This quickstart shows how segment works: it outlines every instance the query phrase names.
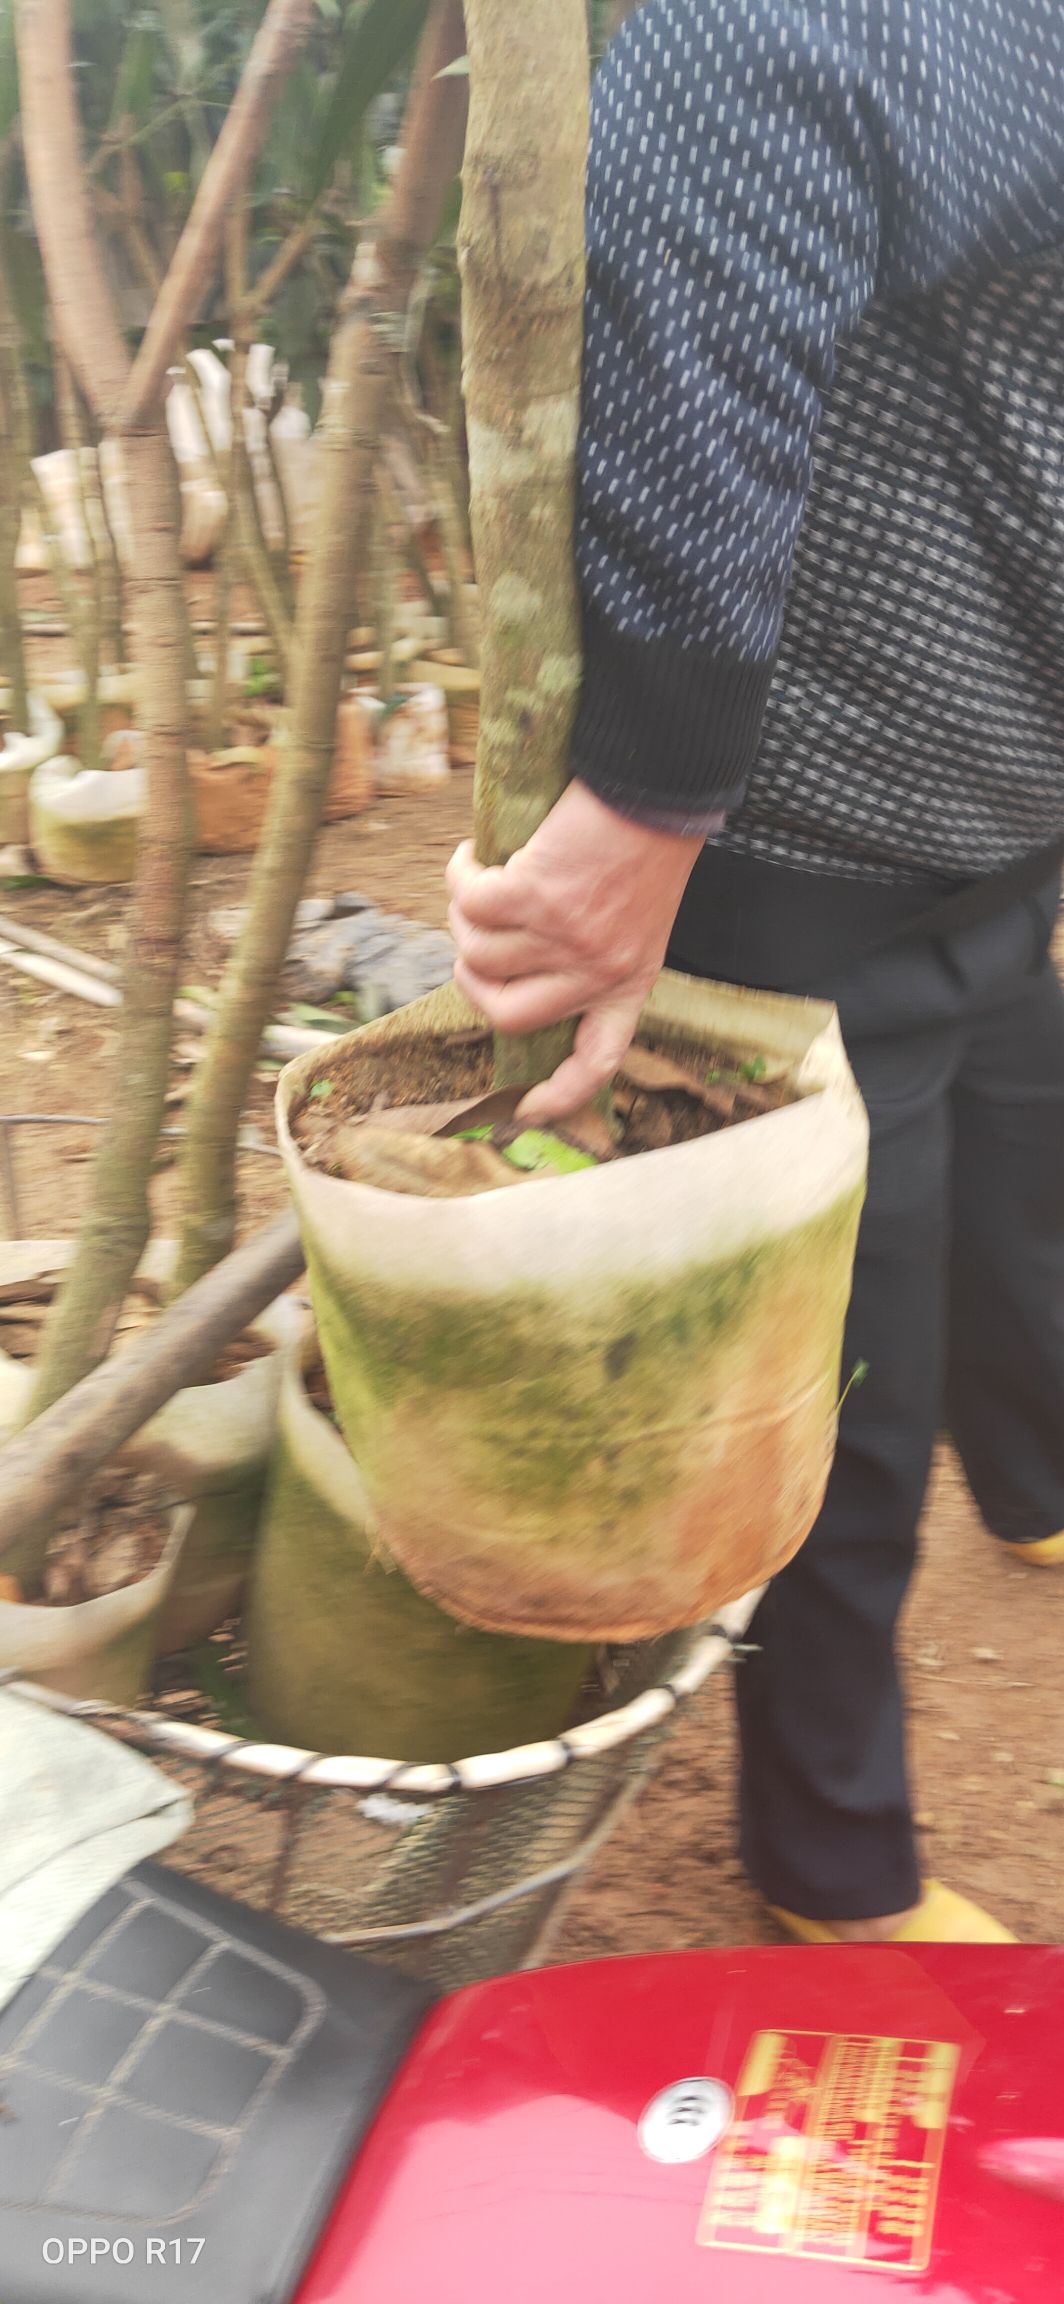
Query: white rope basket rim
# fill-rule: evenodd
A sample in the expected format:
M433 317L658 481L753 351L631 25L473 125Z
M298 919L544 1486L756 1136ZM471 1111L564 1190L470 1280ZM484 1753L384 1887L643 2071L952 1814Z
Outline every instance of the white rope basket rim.
M600 1757L660 1725L739 1647L760 1596L760 1589L720 1609L708 1628L694 1637L687 1659L663 1682L555 1738L447 1763L413 1763L356 1755L325 1755L291 1746L240 1737L97 1700L73 1698L24 1679L15 1672L0 1672L0 1686L37 1704L106 1729L120 1724L133 1730L133 1740L168 1756L233 1774L301 1788L387 1795L419 1802L440 1800L459 1792L479 1792L557 1776L579 1760Z

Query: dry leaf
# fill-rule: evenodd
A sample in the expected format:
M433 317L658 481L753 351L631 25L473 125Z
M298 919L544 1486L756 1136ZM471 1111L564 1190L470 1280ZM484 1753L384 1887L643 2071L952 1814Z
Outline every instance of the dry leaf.
M670 1148L675 1140L672 1118L666 1105L661 1102L651 1102L644 1096L635 1099L629 1123L642 1149L647 1151Z
M734 1091L734 1100L744 1107L746 1116L754 1116L778 1110L790 1101L791 1097L782 1080L778 1082L749 1082L744 1080Z
M589 1103L576 1113L553 1125L553 1132L564 1142L600 1161L612 1160L616 1153L616 1145L607 1118L596 1105Z
M13 1305L24 1307L31 1305L47 1305L63 1275L59 1269L38 1274L24 1279L0 1282L0 1305Z
M622 1080L631 1082L631 1087L641 1087L650 1094L662 1094L681 1086L687 1096L705 1100L705 1085L693 1071L686 1071L683 1064L675 1064L669 1055L655 1055L651 1048L637 1048L632 1045L617 1072Z
M0 1602L21 1604L23 1596L21 1586L18 1579L11 1575L0 1573Z
M117 1590L138 1580L143 1572L143 1546L139 1532L128 1527L93 1549L85 1565L84 1578L89 1597L98 1597Z
M425 1197L468 1196L535 1180L507 1163L489 1144L442 1140L436 1136L407 1135L364 1122L338 1126L318 1155L330 1172L348 1180L393 1192Z

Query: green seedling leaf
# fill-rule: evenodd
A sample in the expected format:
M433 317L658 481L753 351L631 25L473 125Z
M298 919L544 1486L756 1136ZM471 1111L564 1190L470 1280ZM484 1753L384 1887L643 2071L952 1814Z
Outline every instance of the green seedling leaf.
M305 1003L293 1002L285 1008L283 1020L287 1023L312 1027L339 1035L347 1030L346 1020L337 1016L334 1012Z
M767 1063L764 1055L758 1055L753 1058L740 1064L738 1068L739 1077L747 1081L754 1082L763 1079L767 1071Z
M579 1151L553 1135L539 1130L524 1130L504 1151L504 1157L513 1165L527 1172L551 1171L562 1174L595 1167L599 1163L590 1155Z
M428 11L428 0L366 0L366 5L352 15L345 29L339 70L317 134L306 191L311 200L326 188L340 159L354 151L359 128L372 101L390 85L422 31Z
M309 1092L310 1099L321 1101L328 1099L334 1093L334 1083L330 1080L319 1080L313 1084Z
M405 708L409 701L409 697L398 691L382 703L376 722L378 728L394 715Z
M469 1142L488 1141L492 1139L494 1131L492 1125L488 1124L456 1132L456 1140Z
M838 1412L841 1413L842 1408L851 1391L860 1387L865 1380L869 1371L869 1363L864 1360L857 1360L838 1403Z

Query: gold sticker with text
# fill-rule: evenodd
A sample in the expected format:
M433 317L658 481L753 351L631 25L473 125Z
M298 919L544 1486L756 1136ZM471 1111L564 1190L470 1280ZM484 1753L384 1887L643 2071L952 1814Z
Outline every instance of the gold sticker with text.
M700 2245L900 2271L923 2271L928 2267L947 2125L960 2051L953 2043L808 2032L762 2032L752 2040L740 2078L733 2122L716 2156L697 2235Z

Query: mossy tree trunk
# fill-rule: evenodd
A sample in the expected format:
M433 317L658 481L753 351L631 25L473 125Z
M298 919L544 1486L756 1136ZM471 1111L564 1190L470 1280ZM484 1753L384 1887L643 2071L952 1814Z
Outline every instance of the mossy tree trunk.
M299 593L289 718L269 811L252 876L247 923L225 978L187 1113L187 1133L181 1167L182 1230L175 1286L183 1290L228 1251L234 1237L236 1218L236 1147L240 1119L264 1028L267 1024L318 832L333 758L336 720L358 571L365 568L371 535L382 427L396 389L402 350L402 323L417 273L435 237L449 187L460 165L465 113L465 82L439 73L463 51L462 15L457 0L438 0L426 26L407 115L400 168L373 235L359 248L332 348L325 388L318 519Z
M584 203L588 126L589 72L586 14L570 0L539 0L536 8L513 9L512 0L466 0L470 101L459 246L472 527L481 614L480 726L475 785L475 842L480 862L500 864L526 843L553 806L568 779L570 738L580 673L579 619L573 549L576 438L579 413L585 256ZM542 1035L496 1039L496 1073L501 1083L538 1079L552 1069L572 1030L569 1026Z

